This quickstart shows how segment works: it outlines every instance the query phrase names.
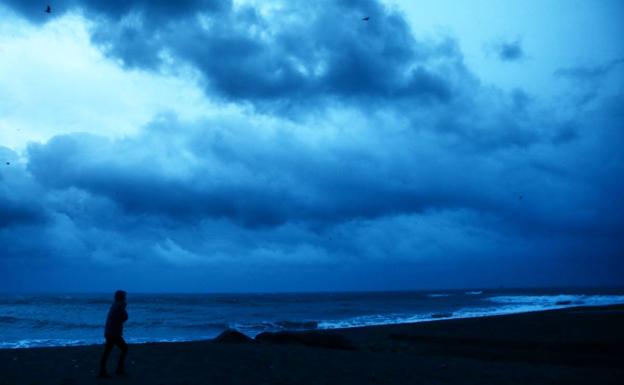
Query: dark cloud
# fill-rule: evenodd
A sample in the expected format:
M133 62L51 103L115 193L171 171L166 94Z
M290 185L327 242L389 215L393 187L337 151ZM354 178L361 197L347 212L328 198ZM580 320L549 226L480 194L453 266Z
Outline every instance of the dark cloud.
M505 210L506 201L516 199L515 194L496 187L496 172L483 162L483 156L503 142L523 147L541 134L523 129L509 116L504 116L478 129L458 120L447 121L449 134L461 133L461 138L472 138L468 148L458 142L428 138L429 132L405 131L398 137L388 138L384 131L374 128L383 121L361 122L353 130L367 143L372 140L382 151L363 145L349 144L348 136L337 136L329 146L319 148L310 144L304 134L299 135L276 127L262 127L239 118L222 129L217 122L183 123L169 116L155 122L141 135L118 141L87 135L57 136L45 144L32 144L28 152L28 169L44 186L57 189L77 188L113 201L128 215L151 215L181 222L196 222L206 219L227 219L246 227L272 227L291 222L301 222L316 226L325 227L348 221L423 213L428 210L469 208L481 211ZM461 163L469 164L475 173L467 175L456 174L455 167ZM486 129L501 131L485 138L478 132ZM267 129L273 132L269 139L263 137L262 132ZM556 124L540 121L551 129L558 129ZM443 159L434 159L433 153L446 154ZM561 140L559 130L551 134ZM189 167L189 155L193 161L193 167ZM419 171L414 170L412 165L419 165ZM456 185L467 186L458 191Z
M555 71L554 75L564 78L587 81L593 81L600 80L609 73L624 63L624 59L616 59L597 66L582 66L561 68Z
M37 197L37 190L30 180L23 175L23 167L18 161L19 158L17 154L7 148L0 146L0 158L3 162L0 166L0 228L15 226L43 224L47 219L44 211Z
M577 109L581 109L586 108L595 102L601 100L605 93L618 92L618 88L621 81L621 72L617 71L623 67L624 59L621 58L608 61L598 65L588 66L580 66L560 68L554 72L554 76L571 82L575 86L571 90L570 97L574 99Z
M414 105L447 102L453 97L453 73L461 69L461 59L456 49L444 42L438 44L415 42L403 17L372 0L354 2L342 0L317 2L297 1L284 3L282 8L265 15L250 6L235 7L228 2L208 1L163 2L139 1L68 1L58 7L63 10L80 9L88 16L97 19L92 32L93 41L111 56L121 59L126 66L156 70L168 65L174 68L186 65L198 70L209 95L239 102L248 101L260 109L283 112L332 103L360 104L381 103L389 104L404 100ZM31 5L14 1L13 6L29 18ZM365 24L360 18L366 14L372 19Z
M413 39L405 22L400 15L389 12L375 1L350 2L340 1L320 3L296 2L267 17L263 17L255 9L245 8L186 22L182 25L172 23L170 27L159 29L159 34L138 34L138 39L118 38L107 33L95 33L96 40L112 46L110 53L122 58L126 63L139 62L155 62L154 58L135 57L142 51L133 44L138 40L172 55L174 59L191 65L202 73L209 94L223 97L230 100L249 101L258 107L282 110L331 102L350 103L365 103L404 99L419 103L447 101L452 95L451 85L442 73L424 66L427 57L451 55L445 52L435 52L429 47L419 47ZM373 23L361 23L360 14L372 15ZM123 27L116 25L106 29L108 31ZM158 49L149 49L155 55ZM131 49L126 49L126 44L132 45Z
M23 224L37 224L45 220L45 216L40 212L40 208L23 202L17 202L0 196L0 228L5 227Z
M328 146L317 147L306 137L314 132L293 134L290 130L253 124L240 117L221 128L219 121L186 123L167 117L153 123L142 135L115 141L88 135L57 136L45 144L32 144L28 152L28 170L44 186L58 190L77 188L115 203L127 216L148 216L181 223L198 223L204 220L226 220L248 228L272 228L290 223L301 223L312 228L327 228L351 221L372 220L399 215L418 215L433 210L471 210L494 214L522 231L574 233L586 231L589 227L603 228L598 222L569 220L575 214L565 211L577 205L601 205L598 195L584 202L575 191L576 184L568 184L565 174L553 175L545 165L538 169L527 170L533 157L524 158L525 146L511 147L501 156L506 159L504 167L489 162L492 153L458 148L456 143L430 137L430 132L403 131L399 136L390 137L375 128L380 121L363 122L355 129L363 144L350 143L348 135L337 135ZM555 154L564 153L577 132L546 120L532 120L530 124L541 124L549 139L540 146L554 145L549 151ZM550 186L550 192L565 196L559 208L534 206L547 198L541 190L544 185ZM506 128L513 137L512 122L502 119L495 124ZM540 162L555 168L556 160L548 157ZM479 141L471 146L491 147L486 138ZM452 132L471 129L468 127L452 127ZM461 125L466 123L456 120L447 124ZM505 141L523 141L519 136ZM262 133L267 130L273 132L268 138ZM526 200L518 201L518 195L526 195ZM460 170L469 166L468 174Z
M213 12L231 7L231 1L225 0L179 0L174 2L165 0L57 0L51 3L51 13L44 12L48 4L38 0L9 0L4 2L22 16L34 22L41 23L63 15L69 11L81 10L90 15L104 17L114 20L120 20L126 16L133 15L137 16L142 23L149 26L156 25L171 19L189 16L199 11L208 12Z
M353 131L333 132L331 142L321 141L314 135L324 128L284 127L281 120L263 124L245 116L223 116L197 122L181 122L170 116L158 119L137 136L114 140L79 134L58 136L43 144L32 144L26 153L27 167L16 168L8 187L18 196L39 196L40 210L50 220L22 226L14 222L0 229L0 242L6 245L1 264L15 273L27 254L31 271L22 271L25 277L47 269L60 275L62 266L70 271L86 269L83 276L96 283L105 270L136 279L137 288L152 287L158 282L140 272L174 268L177 278L165 278L177 287L197 290L204 279L189 273L200 270L213 277L218 288L287 289L318 288L318 279L335 288L358 288L357 279L381 272L366 288L409 288L416 284L398 271L409 270L421 285L434 284L428 275L437 274L437 282L466 285L531 284L548 283L548 275L556 275L563 282L615 282L612 272L623 266L618 254L623 240L622 203L609 197L620 195L624 185L612 176L624 172L618 147L623 132L617 130L617 101L611 102L577 122L578 139L557 145L547 141L533 147L505 147L492 152L457 151L433 131L418 131L394 125L395 135L377 128L382 120L363 120ZM590 264L596 273L590 278L577 275ZM577 155L586 153L601 154L588 160ZM258 286L249 285L249 276L255 277ZM554 128L546 120L544 129Z
M515 40L517 41L505 42L496 45L495 50L497 54L499 59L503 61L517 61L523 59L525 56L525 54L520 40Z
M180 221L227 218L246 226L275 226L291 221L307 221L318 223L377 217L402 212L417 212L433 205L455 205L452 198L436 196L413 185L396 186L375 183L374 177L390 172L393 179L400 178L399 170L385 170L363 151L360 156L338 148L334 154L309 150L303 142L287 139L288 149L278 150L270 144L250 151L240 151L240 147L250 149L259 139L250 128L237 130L245 139L230 137L226 139L200 131L192 134L177 146L170 146L171 154L164 156L150 149L137 157L137 149L143 141L164 143L171 142L169 135L178 135L182 128L165 133L158 131L120 144L95 137L81 135L57 137L45 145L32 145L29 151L29 169L43 184L56 189L79 188L110 199L130 214L162 215ZM178 154L191 148L200 163L182 176L167 172L168 164L184 166ZM95 160L90 156L95 150L104 155ZM177 122L167 122L172 125L179 126Z

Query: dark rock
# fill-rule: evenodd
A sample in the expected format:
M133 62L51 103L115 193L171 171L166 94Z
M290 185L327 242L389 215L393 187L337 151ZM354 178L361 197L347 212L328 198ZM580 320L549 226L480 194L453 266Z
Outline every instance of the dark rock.
M214 339L213 341L217 343L247 343L255 341L246 335L236 330L232 329L227 329Z
M320 332L292 332L282 331L280 332L265 332L261 333L254 338L258 341L267 343L286 344L296 344L314 347L318 347L330 349L349 350L355 350L355 348L351 342L346 338L340 335Z

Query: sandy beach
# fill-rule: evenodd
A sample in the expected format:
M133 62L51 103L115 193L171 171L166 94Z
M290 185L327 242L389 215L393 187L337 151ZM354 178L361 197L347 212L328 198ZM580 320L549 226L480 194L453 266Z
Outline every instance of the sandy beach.
M204 384L445 384L616 384L624 382L624 305L616 306L576 308L501 316L321 331L267 335L254 341L234 342L203 341L179 343L153 343L130 346L126 375L103 380L96 377L102 346L17 349L0 350L0 385L53 384L175 384L179 385ZM114 351L109 367L113 371L118 351Z

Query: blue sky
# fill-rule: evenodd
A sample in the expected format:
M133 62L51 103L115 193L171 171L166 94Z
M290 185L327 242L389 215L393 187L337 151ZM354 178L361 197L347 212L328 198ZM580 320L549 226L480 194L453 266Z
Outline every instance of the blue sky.
M621 18L624 7L619 1L287 1L58 1L53 2L50 15L39 1L8 1L0 5L0 257L0 291L106 291L120 287L135 291L264 291L412 289L517 286L621 285L624 268L623 170L624 49L617 39L624 34Z

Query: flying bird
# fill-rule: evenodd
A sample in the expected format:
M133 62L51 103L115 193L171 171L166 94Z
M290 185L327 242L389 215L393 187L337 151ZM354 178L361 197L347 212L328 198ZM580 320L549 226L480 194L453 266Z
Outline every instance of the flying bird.
M9 163L7 160L6 165L10 165L10 161Z
M367 16L361 19L364 21L369 21L370 19L371 18Z
M50 5L47 5L47 7L44 12L49 13L51 13L51 9Z

